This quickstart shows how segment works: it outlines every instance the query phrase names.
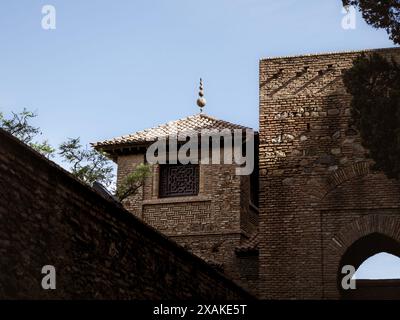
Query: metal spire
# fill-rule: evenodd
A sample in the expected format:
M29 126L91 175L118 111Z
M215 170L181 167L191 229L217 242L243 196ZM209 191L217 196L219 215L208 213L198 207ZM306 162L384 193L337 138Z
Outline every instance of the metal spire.
M199 94L199 98L197 100L197 104L200 108L200 113L202 113L203 109L205 106L207 102L205 98L204 97L204 91L202 78L200 78Z

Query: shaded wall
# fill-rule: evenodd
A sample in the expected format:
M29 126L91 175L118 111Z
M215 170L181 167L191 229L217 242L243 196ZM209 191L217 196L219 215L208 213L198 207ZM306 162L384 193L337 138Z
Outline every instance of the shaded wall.
M400 186L398 182L386 178L382 173L372 171L368 151L363 148L359 134L351 123L350 112L351 95L347 94L342 81L343 72L351 67L354 60L362 52L350 52L267 59L260 60L260 245L260 295L265 298L332 299L340 298L338 272L342 264L341 259L348 249L359 239L373 233L378 233L400 242ZM387 57L400 58L400 50L396 48L370 51L364 53L376 52Z
M400 297L400 279L369 280L360 280L362 279L356 281L356 290L348 290L343 296L344 299L355 300L398 300Z
M79 182L67 173L0 129L0 298L13 299L93 299L189 299L194 298L217 299L248 299L252 297L205 263L139 220L130 213L104 198ZM41 270L44 265L52 265L57 269L56 290L43 290L41 286L42 277Z
M250 202L250 176L238 176L235 172L237 164L199 164L199 194L192 196L180 196L163 198L159 196L159 164L151 167L152 174L145 182L139 193L126 199L123 203L125 208L156 229L183 246L189 251L202 258L222 271L231 279L255 293L256 291L252 285L243 280L241 276L241 269L235 253L235 248L239 246L256 232L258 224L258 210ZM137 165L144 162L144 154L135 154L121 155L117 157L118 171L118 183L120 184L127 175L132 172Z

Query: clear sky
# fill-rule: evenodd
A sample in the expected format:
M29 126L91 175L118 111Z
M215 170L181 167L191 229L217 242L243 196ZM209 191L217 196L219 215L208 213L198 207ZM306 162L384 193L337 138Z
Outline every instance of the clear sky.
M94 0L0 0L0 39L2 44L0 54L0 111L22 110L23 106L40 114L35 124L41 127L44 134L51 144L57 145L67 137L81 137L84 144L129 133L190 115L199 112L196 104L198 80L203 76L208 103L204 112L219 118L258 129L258 61L263 57L387 47L393 46L385 31L373 29L358 16L355 30L343 30L341 23L343 17L341 0L120 0L114 1ZM42 5L51 4L56 8L56 30L42 30Z
M355 274L355 279L400 279L400 259L393 255L386 253L380 253L371 257L363 262L357 270Z
M76 0L1 0L0 5L0 38L2 45L0 56L0 107L2 111L17 110L27 107L39 113L38 124L52 144L58 144L67 137L81 136L85 143L128 133L196 113L198 108L195 104L199 76L204 77L206 97L208 102L205 113L258 129L258 62L262 57L394 46L384 31L372 29L358 16L356 30L345 30L341 28L342 13L341 0L140 0L119 0L115 1L93 0L80 1ZM42 15L41 10L46 3L56 7L56 30L43 30L41 26Z

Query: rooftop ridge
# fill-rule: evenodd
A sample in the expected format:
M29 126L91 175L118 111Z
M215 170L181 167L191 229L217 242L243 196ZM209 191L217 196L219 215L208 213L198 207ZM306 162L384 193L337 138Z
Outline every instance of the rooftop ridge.
M108 146L117 145L123 143L138 143L155 141L159 137L165 137L172 134L188 132L199 132L204 129L211 129L215 126L215 129L226 129L222 127L227 127L227 129L251 129L251 128L222 120L204 113L198 113L176 120L171 121L149 128L137 131L128 135L124 135L101 141L90 143L94 147Z

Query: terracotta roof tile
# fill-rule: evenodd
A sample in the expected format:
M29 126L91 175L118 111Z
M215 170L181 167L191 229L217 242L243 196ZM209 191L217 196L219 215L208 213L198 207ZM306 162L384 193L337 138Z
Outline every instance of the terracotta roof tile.
M163 125L144 130L131 134L114 138L109 140L100 141L92 144L96 148L124 144L138 144L156 141L159 138L165 137L172 135L187 133L199 133L204 129L231 129L229 130L238 129L251 129L246 127L217 119L203 113L200 113L195 115L174 121L169 122Z

